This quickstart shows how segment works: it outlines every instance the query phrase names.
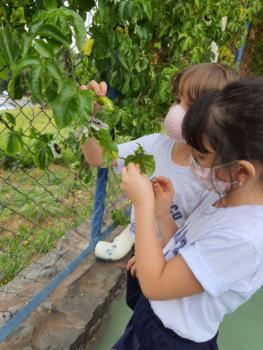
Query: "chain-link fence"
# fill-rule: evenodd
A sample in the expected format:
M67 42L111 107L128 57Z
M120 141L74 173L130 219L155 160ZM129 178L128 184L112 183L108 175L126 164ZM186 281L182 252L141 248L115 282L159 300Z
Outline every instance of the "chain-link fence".
M25 96L20 100L12 100L5 91L7 85L4 81L0 98L0 263L0 327L0 343L21 321L20 315L23 319L60 283L92 252L97 241L108 236L118 224L116 213L127 208L128 204L119 190L119 178L112 170L91 168L85 161L76 138L71 129L57 129L51 109L47 106L39 104L29 96ZM39 154L35 140L44 135L52 135L52 141L47 145L55 161L43 171L37 166ZM79 85L78 79L75 73L82 59L74 44L61 63L68 75ZM19 153L11 156L7 149L10 128L10 119L15 127L22 130L24 143ZM92 19L92 13L90 13L86 22L88 34ZM8 324L11 318L14 324ZM31 137L33 131L35 137Z
M115 210L124 209L127 205L119 191L118 178L114 173L105 169L99 170L96 178L96 169L89 168L81 155L80 149L71 143L71 135L64 130L58 130L56 126L51 112L48 107L37 104L27 96L18 101L12 100L4 94L0 98L0 113L8 112L13 117L17 126L21 127L28 140L19 156L11 157L5 151L6 138L8 137L8 127L3 120L0 127L0 257L0 312L3 317L3 321L7 321L31 298L47 285L56 276L63 272L63 264L47 278L43 278L37 274L30 276L25 273L25 268L31 264L47 267L41 258L51 250L56 255L55 260L63 259L63 253L53 250L59 239L68 233L74 234L73 238L64 240L70 251L76 251L69 258L73 260L84 251L91 241L93 246L100 236L102 231L110 232L113 223L112 214ZM263 71L263 21L254 27L249 28L248 39L241 65L241 69L244 74L255 75L262 75ZM53 134L53 141L49 146L56 160L47 170L43 171L35 166L35 147L30 136L32 129L38 134L47 133ZM24 283L36 282L38 287L32 291L21 287L22 291L15 290L11 281L15 278L24 279ZM65 56L65 66L69 73L74 75L74 68L72 62L68 64ZM16 298L20 298L19 308L12 311L12 303ZM62 156L58 148L59 143L64 145L64 150ZM91 229L93 238L88 235ZM107 187L107 192L106 202L104 201ZM80 241L75 237L79 235Z
M1 182L0 195L0 296L0 325L9 320L33 298L48 287L52 280L57 280L57 285L86 257L91 253L98 239L109 236L116 224L113 218L116 211L127 207L127 203L119 190L119 180L116 174L106 169L97 170L89 167L81 156L76 163L76 157L81 155L80 149L66 148L64 154L45 170L40 169L34 165L34 145L28 142L19 157L9 157L0 146L0 160L1 164L0 175ZM2 111L8 110L15 118L17 124L21 125L25 134L33 126L40 134L44 132L55 133L54 138L63 142L68 142L69 138L56 128L51 112L47 109L35 104L28 98L17 102L6 97L1 105ZM1 140L4 144L8 131L7 127L1 126ZM50 146L55 154L57 145L53 142Z
M261 11L258 16L258 22L255 24L250 26L248 32L245 49L240 69L242 74L248 76L262 76L263 74L263 28L263 12Z

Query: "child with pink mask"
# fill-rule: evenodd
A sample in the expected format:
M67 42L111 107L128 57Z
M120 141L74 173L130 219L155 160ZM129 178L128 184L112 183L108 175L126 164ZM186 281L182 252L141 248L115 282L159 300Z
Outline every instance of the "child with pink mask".
M203 187L200 184L192 175L189 162L191 150L184 140L182 133L182 123L186 112L198 97L210 90L221 89L229 82L239 79L239 75L231 68L225 65L221 65L216 63L204 63L194 65L182 71L175 77L172 88L176 98L175 102L170 108L164 120L164 127L167 135L159 133L144 136L136 140L131 141L118 145L119 159L113 162L112 166L115 172L120 173L125 164L123 159L134 152L140 143L146 153L154 156L155 164L155 170L151 177L153 184L154 190L159 200L155 202L156 212L156 223L161 245L164 247L171 237L171 232L175 232L186 220L199 204L206 194ZM133 309L137 301L139 288L136 277L135 259L133 256L128 263L127 303ZM96 140L92 139L88 139L87 143L81 147L87 162L91 165L98 166L102 166L102 151ZM134 214L132 209L131 218L130 233L133 240L135 235L135 229ZM98 84L93 84L92 89L100 93ZM118 238L113 248L118 251ZM172 188L174 188L174 196L171 198ZM104 87L103 94L107 93ZM114 254L113 250L110 255Z

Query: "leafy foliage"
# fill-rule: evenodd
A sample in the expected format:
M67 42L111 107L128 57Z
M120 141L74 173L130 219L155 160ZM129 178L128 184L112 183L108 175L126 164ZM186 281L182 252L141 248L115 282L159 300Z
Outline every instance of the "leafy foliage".
M155 169L155 165L154 158L152 155L148 155L144 153L144 150L142 146L138 143L138 147L136 151L135 151L133 155L130 155L125 158L125 165L129 165L127 164L132 163L138 164L142 173L148 175L148 176L152 175Z
M86 127L89 133L98 139L104 150L104 162L107 166L117 154L116 143L112 141L108 130L95 131L88 127L92 114L94 99L104 106L97 116L106 123L119 134L133 138L159 130L160 126L160 119L174 98L170 92L171 80L179 70L191 64L214 59L210 42L215 41L219 47L219 62L233 62L236 49L242 45L244 29L247 20L253 21L262 5L260 0L237 0L229 1L193 0L186 2L182 0L173 1L139 0L98 0L69 0L66 7L63 0L16 0L0 1L0 78L8 80L9 95L17 100L29 93L42 105L49 105L52 109L57 128L71 128L71 140L74 129ZM49 145L54 141L52 134L41 134L32 131L31 137L34 141L35 163L43 169L55 158ZM107 98L95 97L90 91L80 91L76 81L84 83L93 78L105 81L118 92L115 107ZM25 135L6 115L2 115L0 121L8 130L7 154L12 157L23 149ZM151 161L139 148L131 160L139 163L146 173L152 166ZM87 12L94 8L93 24L90 30L91 37L87 41L85 23ZM223 20L226 22L223 29Z
M130 219L123 211L119 210L113 210L111 213L111 217L115 225L122 225L124 226L129 224L130 223Z
M51 105L57 128L64 128L75 123L79 127L85 126L91 117L93 106L93 94L88 91L80 91L77 84L70 76L68 71L63 66L64 56L69 56L74 44L80 53L86 40L86 30L84 21L87 9L95 5L94 1L89 1L89 6L85 5L83 1L69 1L69 7L63 6L64 2L55 0L49 1L37 1L26 0L18 1L0 2L0 58L2 77L9 80L8 89L10 96L15 99L20 99L29 91L38 103ZM45 168L54 158L49 145L54 135L50 134L39 135L34 131L30 137L35 140L35 162L41 168ZM9 156L13 156L23 148L23 132L5 122L9 132L6 151ZM4 116L0 121L6 120Z
M192 64L203 62L209 62L215 58L211 50L211 42L216 42L219 47L219 62L233 64L236 51L243 43L246 23L248 20L253 23L262 5L261 0L222 0L218 1L204 0L175 0L158 1L154 0L99 0L91 31L93 41L92 52L89 51L87 60L83 62L83 70L92 74L87 76L80 72L84 84L90 79L105 80L118 92L116 115L117 124L115 129L120 133L134 138L160 130L160 119L165 113L169 105L175 98L171 93L171 81L178 71Z

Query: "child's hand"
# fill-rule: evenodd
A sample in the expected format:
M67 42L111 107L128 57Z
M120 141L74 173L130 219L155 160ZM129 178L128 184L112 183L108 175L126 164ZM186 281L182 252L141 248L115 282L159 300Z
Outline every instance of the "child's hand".
M94 80L92 80L86 85L81 85L80 88L82 90L93 90L97 96L106 96L107 92L107 86L106 82L103 81L99 83ZM94 115L99 111L100 107L99 103L95 102L93 111Z
M97 96L106 96L107 92L107 86L106 82L103 81L99 83L94 80L92 80L86 85L81 85L80 88L82 90L93 90Z
M152 180L154 193L155 197L155 214L157 219L161 219L162 217L166 217L170 212L170 210L173 198L175 194L171 180L165 177L160 176Z
M142 174L141 173L138 165L132 164L134 163L129 163L128 166L123 168L122 173L122 177L121 188L125 193L129 199L133 202L134 205L144 205L148 204L154 206L154 194L152 186L152 182L148 179L146 175Z
M137 273L136 262L135 256L133 256L128 262L126 267L127 271L131 271L130 272L133 277L136 277Z

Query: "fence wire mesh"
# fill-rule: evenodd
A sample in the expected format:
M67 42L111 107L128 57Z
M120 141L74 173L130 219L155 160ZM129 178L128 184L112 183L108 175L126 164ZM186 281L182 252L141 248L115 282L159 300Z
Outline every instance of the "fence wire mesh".
M263 31L263 11L259 14L257 23L250 27L248 33L245 50L242 62L240 68L242 75L249 76L263 76Z
M127 208L128 204L119 190L119 178L111 170L108 174L104 173L104 184L107 177L107 196L104 204L104 190L99 189L94 208L94 196L96 184L96 170L89 167L81 156L80 149L72 147L70 135L56 127L51 110L46 106L38 105L26 95L22 100L16 101L5 95L1 95L0 100L0 114L7 111L13 115L17 124L22 128L25 135L29 135L32 128L38 133L52 133L58 144L62 143L65 147L62 157L57 159L47 170L43 171L36 167L34 162L35 152L34 146L29 137L24 149L19 156L11 157L6 154L5 147L8 129L4 123L0 124L0 301L0 313L3 323L12 317L18 309L12 307L13 300L20 298L19 308L40 289L48 283L47 279L37 273L31 276L27 274L25 268L33 263L37 266L47 268L46 262L40 259L51 250L57 260L64 258L53 250L59 239L69 232L73 232L80 237L81 243L75 238L64 240L64 244L68 245L69 250L73 249L79 253L89 244L90 238L87 227L94 229L98 239L102 226L102 230L111 225L113 211ZM241 70L244 75L263 75L263 21L249 29L248 39L243 60L241 64ZM78 59L72 64L71 53L75 51L73 47L63 62L66 71L77 82L74 73L82 59ZM14 284L10 283L14 278L25 280L20 290L13 289ZM38 285L38 289L33 290L24 286L28 283L33 281ZM62 263L50 276L49 280L64 269ZM52 152L56 153L56 142L50 145ZM83 222L87 223L85 227L80 227ZM91 25L92 15L89 19ZM94 215L98 212L102 215Z
M88 166L84 159L79 146L72 136L72 131L60 130L56 126L52 112L46 105L40 105L28 96L24 96L22 100L13 100L3 93L0 96L0 115L8 112L14 117L16 126L22 129L26 142L19 155L11 156L7 154L6 148L9 130L8 124L1 117L0 130L0 328L8 321L57 276L92 243L99 239L100 233L115 224L114 211L128 206L119 190L119 177L109 169L99 185L96 181L97 169ZM36 165L36 146L30 136L32 128L37 135L48 134L53 134L53 141L49 145L55 160L46 170L39 169ZM75 73L82 61L81 56L74 45L65 56L61 64L68 75L79 85L78 79ZM92 14L90 14L86 23L89 27L92 21ZM5 88L7 84L2 85L2 93ZM90 238L93 230L93 239ZM105 201L106 191L108 195Z

